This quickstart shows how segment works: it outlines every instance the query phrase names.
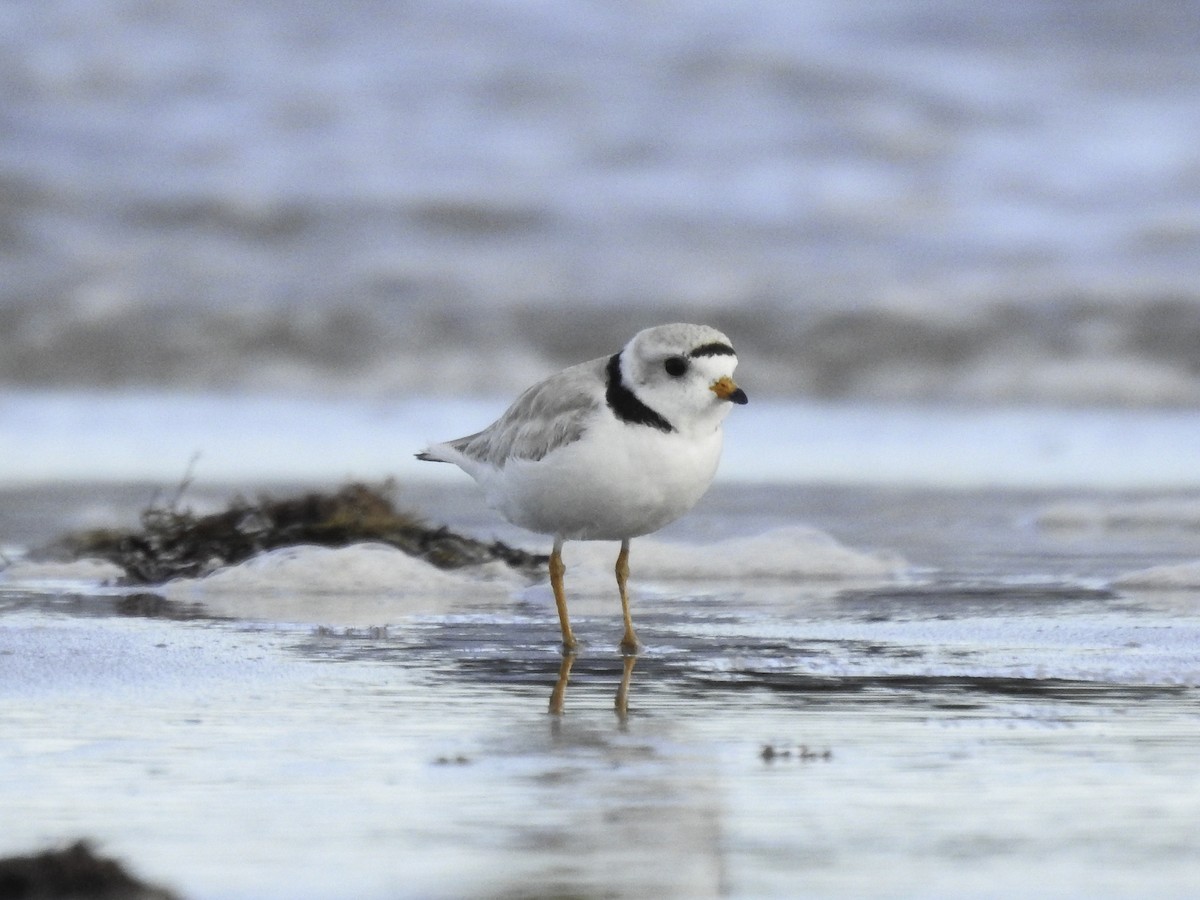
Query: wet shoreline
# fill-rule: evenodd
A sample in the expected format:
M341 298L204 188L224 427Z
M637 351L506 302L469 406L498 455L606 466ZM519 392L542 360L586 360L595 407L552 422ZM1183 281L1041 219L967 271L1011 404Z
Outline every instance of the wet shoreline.
M88 836L151 880L188 897L320 897L340 892L369 897L644 895L648 886L663 897L831 895L849 896L1045 894L1062 897L1187 896L1192 886L1197 800L1178 790L1197 770L1200 607L1193 592L1119 587L1121 573L1197 555L1189 505L1177 504L1175 520L1127 495L1070 494L1073 526L1063 529L1064 494L793 487L756 494L721 485L673 539L710 549L722 534L767 535L782 522L816 521L856 551L888 549L919 565L871 578L736 577L689 583L649 574L668 559L666 545L648 544L634 560L634 612L645 649L633 662L619 654L620 618L606 565L578 556L574 620L585 645L574 659L563 661L548 586L467 582L409 591L383 578L337 589L337 563L310 603L288 582L213 595L63 585L0 585L0 665L11 726L0 740L0 800L23 827L6 831L5 854ZM470 531L488 516L451 491L446 518ZM1131 527L1120 511L1154 511L1157 525Z

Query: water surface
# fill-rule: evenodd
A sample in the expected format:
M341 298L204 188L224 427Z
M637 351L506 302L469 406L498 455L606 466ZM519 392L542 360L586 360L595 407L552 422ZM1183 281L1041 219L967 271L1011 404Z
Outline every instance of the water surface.
M1199 859L1196 743L1200 738L1200 607L1195 590L1134 590L1115 586L1122 572L1195 559L1196 530L1187 515L1153 527L1045 526L1039 516L1080 500L1078 493L724 486L675 534L634 547L635 619L646 648L629 671L616 649L621 623L603 552L568 554L576 630L586 643L565 678L548 587L463 578L436 591L388 581L339 587L336 561L324 581L300 587L281 576L274 589L240 597L256 616L236 616L237 585L175 587L166 598L75 581L9 577L0 588L0 667L8 725L0 742L0 803L6 852L87 834L143 872L193 897L456 896L952 896L1187 897ZM667 577L680 544L717 554L730 544L711 530L752 535L739 576ZM835 536L848 550L843 574L804 575L804 556L827 546L796 537L801 519ZM754 546L773 553L781 526L797 548L792 576L765 576ZM1092 492L1109 512L1145 500ZM447 508L466 521L480 515L450 491Z

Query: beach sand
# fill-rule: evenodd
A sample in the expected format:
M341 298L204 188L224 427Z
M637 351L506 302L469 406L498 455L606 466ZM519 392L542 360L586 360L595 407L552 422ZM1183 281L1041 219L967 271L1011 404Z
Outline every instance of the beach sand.
M1190 896L1199 852L1197 774L1200 606L1186 579L1198 539L1196 505L1177 498L1170 516L1148 495L1094 491L949 490L724 484L668 534L634 543L634 614L645 649L630 670L616 649L621 627L606 545L567 545L568 586L583 650L564 672L549 587L498 573L425 573L403 554L378 547L284 552L203 580L139 589L112 587L98 565L40 567L19 559L0 575L0 681L7 723L0 740L0 853L14 854L83 837L184 897L882 896ZM56 523L135 514L144 486L5 491L6 547L31 545ZM406 495L486 537L520 535L488 518L466 486L424 485Z

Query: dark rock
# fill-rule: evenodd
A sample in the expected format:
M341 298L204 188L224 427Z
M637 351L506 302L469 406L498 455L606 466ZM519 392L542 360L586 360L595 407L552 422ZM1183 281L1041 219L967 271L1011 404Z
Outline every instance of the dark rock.
M71 898L93 900L175 900L176 895L164 889L144 883L131 874L116 860L97 855L87 841L80 841L65 848L49 850L30 855L0 858L0 900L52 900L56 898Z

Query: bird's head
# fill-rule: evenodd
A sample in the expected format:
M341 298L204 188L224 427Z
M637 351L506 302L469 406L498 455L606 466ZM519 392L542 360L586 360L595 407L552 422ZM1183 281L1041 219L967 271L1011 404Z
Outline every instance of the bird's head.
M679 430L700 430L717 427L735 404L746 404L748 395L732 380L737 357L727 336L712 327L690 324L667 324L643 330L633 337L621 354L622 375L627 385L642 402L658 413Z

